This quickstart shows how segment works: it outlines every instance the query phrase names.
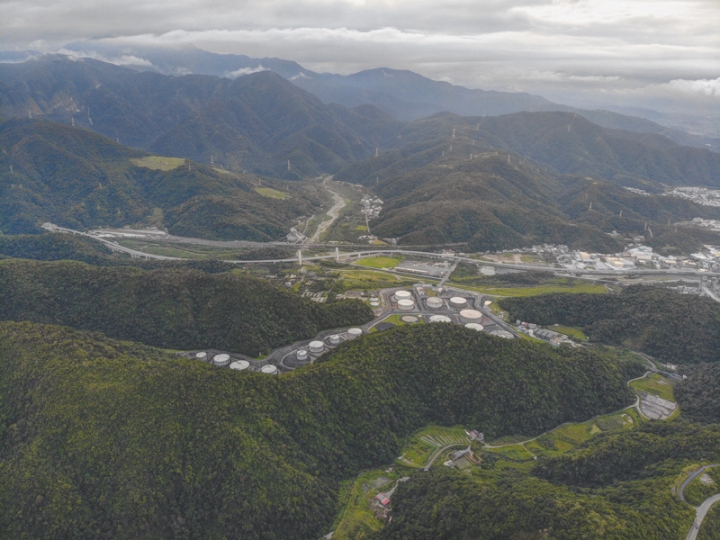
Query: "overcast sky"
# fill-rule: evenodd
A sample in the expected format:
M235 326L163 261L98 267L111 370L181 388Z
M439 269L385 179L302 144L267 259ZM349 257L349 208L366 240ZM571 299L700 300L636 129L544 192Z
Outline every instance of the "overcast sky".
M430 77L477 88L530 91L558 101L581 105L606 100L629 105L687 102L720 109L720 0L386 0L57 0L0 0L0 49L56 50L70 41L104 38L135 44L192 44L210 51L285 58L296 61L310 69L344 74L379 66L410 69Z

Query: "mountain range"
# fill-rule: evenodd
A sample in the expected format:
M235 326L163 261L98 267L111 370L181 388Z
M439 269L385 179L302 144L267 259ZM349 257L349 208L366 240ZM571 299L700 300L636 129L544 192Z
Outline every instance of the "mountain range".
M314 72L295 62L276 58L252 58L244 55L211 53L190 45L179 47L164 47L117 45L99 40L70 43L62 50L71 54L104 59L142 71L153 71L170 75L202 74L233 78L264 70L273 71L328 103L335 103L350 107L362 104L374 104L398 119L414 120L442 112L450 112L465 116L492 116L524 111L566 111L575 112L604 127L664 135L680 144L720 150L720 139L708 136L692 135L678 128L667 127L653 121L664 115L653 111L636 110L633 116L605 110L580 109L552 102L542 97L526 93L489 91L471 89L441 81L436 81L407 70L398 70L380 67L345 76L336 74Z
M45 220L73 228L157 223L180 235L222 239L273 240L284 235L299 216L312 214L322 201L316 195L295 182L288 185L282 182L229 172L182 160L168 161L158 157L149 159L145 152L130 148L83 128L39 120L15 119L0 122L0 231L12 234L41 232L40 226ZM265 187L281 189L289 195L285 198L265 197L255 190L260 183Z

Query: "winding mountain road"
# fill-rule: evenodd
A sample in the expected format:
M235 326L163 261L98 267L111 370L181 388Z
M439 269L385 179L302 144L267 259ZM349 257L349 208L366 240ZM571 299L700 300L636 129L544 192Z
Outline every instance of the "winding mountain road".
M700 506L696 507L696 518L685 540L696 540L698 533L707 514L711 507L720 500L720 494L717 494L706 499ZM710 464L702 467L690 474L681 485L678 495L682 501L687 502L684 496L684 492L686 488L691 482L704 473L707 469L720 466L720 464Z

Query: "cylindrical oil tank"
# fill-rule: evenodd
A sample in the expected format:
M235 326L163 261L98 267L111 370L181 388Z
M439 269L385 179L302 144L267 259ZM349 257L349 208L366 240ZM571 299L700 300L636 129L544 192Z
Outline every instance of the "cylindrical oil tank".
M467 301L465 298L461 297L451 297L450 302L451 306L458 308L463 308L467 306Z
M410 291L400 290L395 292L395 300L399 301L403 300L407 300L412 298L412 294Z
M222 353L222 354L215 355L213 359L213 364L220 367L224 367L229 365L230 363L230 356L227 354Z
M452 321L449 317L442 315L434 315L430 317L430 322L433 323L451 323Z
M473 323L467 323L469 324L465 324L465 328L472 329L472 330L481 331L483 330L483 326L481 324Z
M230 369L240 371L248 369L250 365L248 361L244 360L239 360L230 364Z
M338 335L331 335L328 339L329 343L332 345L338 345L340 342L340 336Z
M435 309L441 308L445 305L442 299L438 297L428 297L426 300L426 304L428 308Z
M278 374L277 366L269 364L262 367L260 371L263 373L268 374Z
M311 353L319 353L323 352L324 348L324 343L321 341L313 341L309 343L308 348Z
M349 339L354 339L361 336L363 332L362 329L358 328L349 328L347 332Z
M195 354L196 359L197 359L203 362L206 362L208 358L208 356L207 352L199 352Z
M482 313L476 310L470 309L465 309L460 312L460 317L462 322L467 323L480 323L482 319Z
M308 351L303 349L299 349L298 351L297 349L296 356L297 360L302 361L306 361L308 358Z
M413 301L414 300L406 299L402 299L398 301L398 308L403 311L411 311L415 309L415 305Z

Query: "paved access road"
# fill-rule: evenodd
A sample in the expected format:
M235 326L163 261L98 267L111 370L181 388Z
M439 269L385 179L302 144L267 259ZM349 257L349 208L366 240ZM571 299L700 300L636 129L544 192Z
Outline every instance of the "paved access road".
M720 493L705 500L701 506L697 507L697 513L695 521L691 529L686 538L686 540L696 540L698 534L702 525L702 523L707 513L714 504L720 501Z
M707 513L714 504L720 501L720 493L705 500L700 506L696 507L696 518L685 540L696 540L698 534ZM679 498L683 501L685 501L684 492L687 486L695 479L704 473L707 469L720 466L720 464L710 464L702 467L690 474L686 480L682 484L679 491Z

